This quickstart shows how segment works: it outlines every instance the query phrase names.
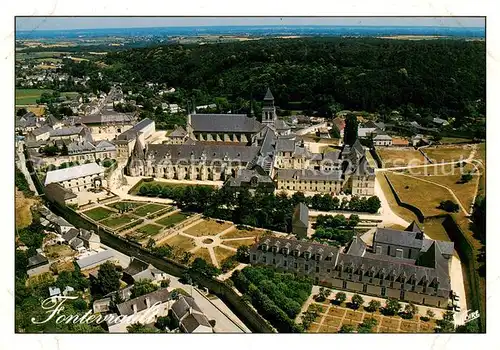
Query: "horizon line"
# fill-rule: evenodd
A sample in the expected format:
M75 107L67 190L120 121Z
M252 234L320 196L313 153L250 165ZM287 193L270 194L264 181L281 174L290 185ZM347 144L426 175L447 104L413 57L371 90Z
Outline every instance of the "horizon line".
M282 28L291 27L383 27L406 28L436 28L443 29L447 28L470 29L481 29L485 30L486 26L450 26L428 25L374 25L366 24L358 25L360 24L339 25L317 24L300 24L296 25L292 24L290 25L270 24L266 25L256 24L250 25L201 25L179 26L160 26L144 27L140 26L126 27L106 27L84 28L73 28L63 29L59 28L49 29L39 29L35 28L31 29L16 29L15 32L32 32L37 31L41 32L46 31L55 31L59 30L64 31L90 30L111 29L145 29L168 28L200 28L243 27L284 27Z

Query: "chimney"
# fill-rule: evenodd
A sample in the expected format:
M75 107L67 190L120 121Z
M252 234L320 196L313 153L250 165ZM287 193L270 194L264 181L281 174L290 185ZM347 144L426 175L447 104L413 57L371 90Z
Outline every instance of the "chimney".
M145 300L147 308L150 308L151 304L150 302L150 298L148 297L147 296Z
M133 303L132 307L135 315L137 312L137 306L138 305L134 304Z
M189 308L189 314L191 315L193 310L191 306Z

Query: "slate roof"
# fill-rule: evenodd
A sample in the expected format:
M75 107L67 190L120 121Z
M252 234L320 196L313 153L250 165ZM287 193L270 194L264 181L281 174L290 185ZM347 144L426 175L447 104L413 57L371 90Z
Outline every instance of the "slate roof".
M264 100L274 100L274 96L273 96L269 87L268 87L265 95Z
M174 303L172 304L171 308L173 312L178 319L182 319L187 314L190 312L190 309L199 313L203 313L201 309L196 303L193 297L181 295L178 300Z
M352 240L346 254L351 255L358 256L362 256L365 254L367 245L356 235L355 235Z
M59 184L57 183L51 183L46 186L44 191L47 198L52 199L56 201L60 201L60 202L75 198L77 197L77 195L71 191L67 189L66 189Z
M148 146L147 157L151 156L157 161L165 161L169 159L172 162L183 161L187 162L200 161L203 155L207 161L218 160L222 161L226 156L228 160L235 161L240 161L246 163L250 162L258 153L260 148L256 146L228 145L221 145L199 144L190 145L184 144L180 145L166 144L152 144Z
M145 270L148 268L149 264L141 260L134 257L132 257L130 263L127 268L123 270L123 273L126 273L132 276Z
M104 168L96 163L90 163L62 169L55 170L47 172L45 183L45 185L56 182L61 182L65 181L93 175L99 174L104 172Z
M423 240L417 238L418 232L402 231L393 229L385 228L377 228L374 237L374 245L377 243L382 243L401 246L406 247L415 248L420 250L422 248Z
M150 125L154 123L154 121L148 118L145 118L136 124L131 128L127 130L121 134L117 136L117 140L130 140L136 138L137 134Z
M38 266L48 264L48 259L43 255L39 253L37 253L37 254L28 258L28 262L27 267L29 269Z
M95 146L95 150L98 151L112 151L116 150L116 148L113 144L106 140L100 140Z
M392 137L386 134L378 134L372 139L375 140L392 140Z
M323 174L319 171L307 169L303 170L289 169L277 169L276 174L276 178L279 180L299 180L312 181L316 180L323 181L340 181L342 178L342 171L339 170L329 171L327 173Z
M142 311L148 308L147 301L149 299L149 305L151 306L158 302L163 303L170 300L170 292L165 288L157 290L151 293L146 294L133 299L129 300L117 305L118 311L120 315L130 315L134 314L134 306L135 304L138 312Z
M292 225L296 225L299 224L304 227L308 228L308 218L309 220L308 213L308 208L305 204L301 202L301 203L297 204L294 211L292 221Z
M53 129L49 126L46 125L39 128L37 128L31 131L31 132L34 136L38 136L42 135L46 133L51 133L51 132Z
M70 242L70 246L74 249L76 249L80 247L83 247L83 241L79 238L75 238Z
M181 137L181 138L186 136L187 135L187 131L181 126L178 127L167 136L170 137Z
M257 184L264 183L274 184L273 180L267 175L262 175L257 172L257 170L251 169L240 169L236 175L236 177L231 177L228 181L229 186L236 187L240 187L242 183L249 183L254 176L257 180Z
M212 329L212 328L207 317L203 314L199 314L195 313L187 316L183 319L182 318L181 324L184 329L187 333L191 333L195 331L198 327L203 326L210 328L210 333Z
M250 133L257 133L262 127L261 123L255 119L247 117L245 114L191 114L191 126L195 132L227 132Z
M77 263L81 269L83 269L92 265L102 262L104 262L114 257L114 253L110 250L106 250L102 251L84 258L80 259L77 260Z
M50 136L53 137L58 137L69 136L79 134L84 130L84 127L80 126L68 126L70 127L66 127L58 129L54 129L50 130Z
M104 110L99 113L84 115L80 120L81 123L86 124L96 124L117 123L132 123L135 119L133 115L125 114L112 111L106 111Z
M289 139L278 139L276 143L276 151L279 152L294 152L295 150L295 140Z
M80 233L78 229L74 228L72 228L70 229L62 235L63 239L67 242L69 242L78 237L79 233Z

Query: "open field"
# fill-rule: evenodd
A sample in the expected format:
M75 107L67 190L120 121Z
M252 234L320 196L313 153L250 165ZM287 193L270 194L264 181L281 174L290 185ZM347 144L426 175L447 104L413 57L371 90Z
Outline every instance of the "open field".
M251 229L240 230L240 229L235 228L226 233L222 236L221 237L222 239L237 238L244 238L261 236L261 235L265 232L261 230Z
M474 175L471 181L464 183L460 183L461 175L457 174L458 175L438 176L416 176L419 178L438 184L445 186L452 190L466 210L469 209L475 196L476 184L478 180L478 175Z
M111 228L116 228L123 225L127 224L137 219L128 215L121 215L123 216L119 216L111 218L106 219L100 222L103 225L107 226Z
M475 145L455 145L451 146L447 146L427 147L423 149L424 153L431 159L436 163L445 162L464 160L468 158L474 146Z
M99 207L82 212L86 215L95 221L99 221L110 216L110 215L114 213L114 212L105 208Z
M175 226L178 223L186 219L189 215L187 213L177 212L179 213L174 213L172 214L155 221L156 223L167 227L167 228Z
M16 105L24 107L28 112L31 112L38 116L42 116L43 115L45 111L45 107L36 105L26 105L22 106L23 105Z
M54 244L56 245L52 245L45 247L45 251L47 258L52 259L57 259L59 258L72 256L76 254L75 251L65 244L60 245L58 244Z
M219 223L215 220L211 220L203 219L201 222L183 231L186 232L185 233L195 237L208 236L214 236L228 228L233 224L224 222Z
M209 252L207 248L198 248L193 254L192 260L193 260L198 257L203 259L207 262L212 263L212 260Z
M406 148L376 147L376 152L380 157L382 161L383 167L388 168L392 167L407 166L413 166L426 164L426 161L423 155L418 151L410 147Z
M30 208L32 205L36 203L36 200L29 198L25 197L23 192L15 188L15 222L16 228L23 228L30 225L32 221L32 216Z
M163 227L158 225L152 224L148 224L136 229L138 230L135 231L141 234L140 238L145 238L145 237L154 235L160 232L163 228Z
M228 241L224 240L223 239L222 244L233 248L237 248L240 246L245 245L250 246L254 244L255 243L255 239L251 238L253 239L244 239L232 240Z
M16 105L23 105L36 104L36 100L39 99L42 93L52 93L53 91L54 90L46 89L16 89L15 94L15 101Z
M140 207L133 212L134 214L139 216L144 217L148 215L158 211L162 209L166 208L166 206L159 204L147 204L145 205Z
M215 246L217 247L214 247L214 251L216 258L220 264L227 258L234 255L235 253L235 252L219 246Z
M472 139L460 138L447 137L443 137L440 141L441 144L448 144L465 143L474 141Z
M176 247L184 251L188 251L192 249L196 246L193 239L187 237L182 235L178 234L174 236L165 241L164 245L168 245L172 247Z
M432 216L447 213L444 211L437 208L441 201L449 199L450 200L455 201L449 192L444 188L410 177L389 172L387 176L391 182L401 200L406 203L410 204L420 209L424 216Z

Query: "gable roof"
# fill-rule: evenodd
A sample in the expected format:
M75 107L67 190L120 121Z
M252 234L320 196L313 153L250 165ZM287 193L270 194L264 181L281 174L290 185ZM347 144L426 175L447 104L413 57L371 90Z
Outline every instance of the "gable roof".
M77 259L77 263L81 269L83 269L94 264L107 261L107 260L111 259L115 256L113 252L110 250L105 250L81 259Z
M203 313L201 309L196 303L193 297L181 295L177 301L173 304L171 308L175 316L180 320L192 311L195 311L199 313Z
M44 191L47 198L52 199L56 201L64 201L78 197L77 196L77 195L68 189L64 188L60 184L56 183L51 183L46 186L45 187L45 191Z
M134 257L132 257L130 262L127 268L123 270L123 273L126 273L132 276L133 276L147 269L148 269L149 264L141 260Z
M297 205L294 211L292 221L292 225L296 225L298 224L302 226L307 228L308 226L308 218L309 220L308 213L308 207L302 202L298 204Z
M133 299L129 300L117 305L118 311L120 315L130 315L134 314L134 305L136 308L136 312L142 311L148 308L148 302L150 307L151 306L158 302L163 303L170 300L170 292L165 288L157 290L151 293L146 294Z
M268 87L265 95L264 100L274 100L274 96L273 96L269 87Z
M248 117L246 114L191 114L191 126L195 132L230 132L253 133L258 132L262 126L256 119Z
M211 324L209 322L208 318L203 314L194 313L189 315L182 319L180 323L181 327L183 328L185 332L190 333L194 332L196 330L201 326L203 327L207 327L211 330L208 331L213 333Z
M187 135L187 131L181 126L178 127L167 136L169 137L185 137Z
M385 228L377 228L374 237L374 246L376 243L384 243L394 245L419 249L421 249L423 244L422 239L418 239L418 232L402 231L393 229Z
M102 173L104 172L104 168L96 163L90 163L62 169L55 170L47 172L45 183L45 185L56 182L61 182Z

